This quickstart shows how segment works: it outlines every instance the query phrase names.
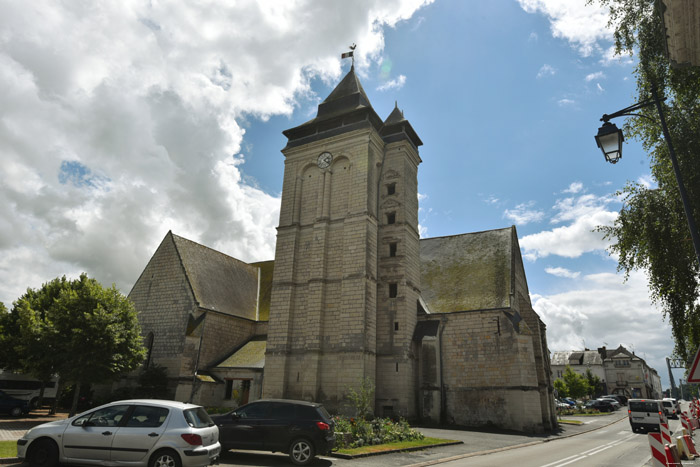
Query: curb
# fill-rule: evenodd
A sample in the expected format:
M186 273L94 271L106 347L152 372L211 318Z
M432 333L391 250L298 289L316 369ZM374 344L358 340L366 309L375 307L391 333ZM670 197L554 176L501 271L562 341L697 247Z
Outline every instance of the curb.
M415 447L403 448L373 452L359 454L355 455L336 453L332 453L328 456L331 457L349 460L380 455L402 452L408 452L415 451L437 447L451 446L454 445L465 444L461 441L455 441L453 442L448 442Z
M19 463L21 462L19 458L15 457L16 458L0 458L0 464L10 464Z

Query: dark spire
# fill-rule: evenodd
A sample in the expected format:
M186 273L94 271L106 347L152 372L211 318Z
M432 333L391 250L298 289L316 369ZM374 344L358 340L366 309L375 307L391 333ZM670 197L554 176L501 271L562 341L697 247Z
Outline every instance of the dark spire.
M317 117L320 118L329 115L343 113L362 107L372 107L370 102L360 82L355 73L353 65L348 73L324 101L318 107Z
M384 122L385 125L389 125L393 124L398 123L405 120L403 113L398 107L397 101L395 101L395 107L391 113Z

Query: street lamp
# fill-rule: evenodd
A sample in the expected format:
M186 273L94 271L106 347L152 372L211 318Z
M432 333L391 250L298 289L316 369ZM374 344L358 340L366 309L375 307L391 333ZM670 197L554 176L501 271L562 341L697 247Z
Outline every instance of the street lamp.
M666 123L661 104L665 99L658 98L657 89L653 86L651 90L653 98L633 105L608 115L604 114L600 120L605 123L599 128L598 133L595 137L598 146L604 154L606 161L616 164L622 156L622 143L624 139L622 132L608 120L622 116L631 116L648 118L647 115L631 113L654 104L656 106L666 142L669 149L669 153L681 198L697 259L700 265L700 239L682 179L672 142Z

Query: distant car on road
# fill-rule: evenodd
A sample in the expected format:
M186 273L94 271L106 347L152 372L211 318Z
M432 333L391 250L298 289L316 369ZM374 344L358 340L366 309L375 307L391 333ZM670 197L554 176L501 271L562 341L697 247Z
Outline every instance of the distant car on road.
M14 397L1 390L0 391L0 413L6 413L12 415L10 416L18 417L29 412L29 403L25 400Z
M673 419L678 419L679 417L679 413L673 401L668 399L663 399L662 402L662 406L663 404L664 411L667 417Z
M667 418L665 415L661 401L657 400L643 399L630 399L628 402L629 410L628 408L629 419L632 430L636 433L642 430L647 431L660 431L660 426L661 422L667 423Z
M613 406L610 402L602 400L597 399L595 400L591 400L586 403L585 408L597 410L601 412L612 412L615 410Z
M613 398L601 397L602 398L598 398L598 400L605 401L609 403L613 406L614 410L618 410L622 407L618 400Z
M288 453L291 461L297 465L306 465L313 461L316 454L328 454L335 445L334 422L322 404L293 400L259 400L240 407L228 413L211 417L219 427L223 450L236 449L282 452Z
M199 406L179 402L143 399L120 401L104 405L67 419L43 424L30 429L17 443L18 458L28 462L31 467L56 467L59 463L72 464L90 464L108 467L128 465L134 467L202 467L218 462L221 448L218 438L218 429L204 409Z
M603 395L599 397L602 398L611 398L617 400L622 406L627 405L627 398L624 396L619 395L615 394L611 394L607 395Z

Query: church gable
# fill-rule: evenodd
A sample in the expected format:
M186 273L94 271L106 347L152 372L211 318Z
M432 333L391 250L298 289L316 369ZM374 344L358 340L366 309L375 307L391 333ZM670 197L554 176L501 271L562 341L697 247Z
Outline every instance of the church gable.
M258 313L258 268L179 236L173 235L173 240L179 253L182 263L196 300L200 308L257 321Z
M513 277L512 272L513 263L512 252L512 228L495 230L444 237L420 239L421 280L421 295L433 313L443 313L511 307L510 298Z

